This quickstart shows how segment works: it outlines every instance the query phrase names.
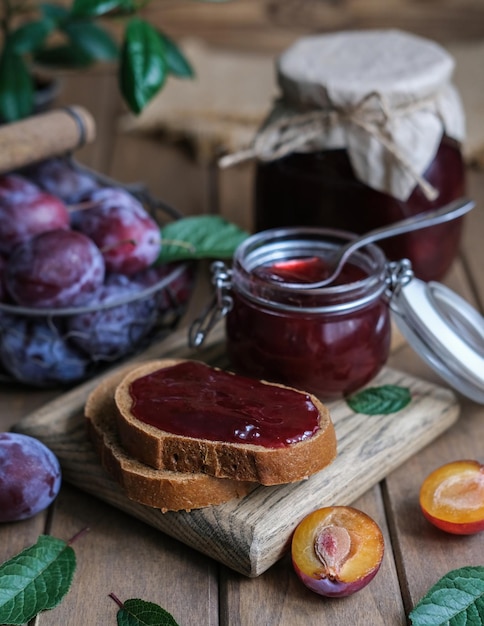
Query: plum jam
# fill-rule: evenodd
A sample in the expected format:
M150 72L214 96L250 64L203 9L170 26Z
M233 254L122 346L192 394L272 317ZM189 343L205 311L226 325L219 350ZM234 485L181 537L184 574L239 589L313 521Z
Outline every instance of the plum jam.
M189 437L244 444L254 444L272 448L287 446L310 437L319 429L319 413L308 394L298 392L279 386L265 384L257 380L242 376L238 376L208 366L200 362L186 361L167 368L162 368L133 381L130 386L130 394L133 402L131 411L139 420L162 430Z
M283 383L315 394L323 399L337 398L354 391L367 383L379 372L388 358L391 330L386 292L387 265L385 255L378 247L371 245L353 254L336 281L327 287L313 288L311 284L327 277L330 253L353 236L340 231L302 227L267 230L249 237L236 251L232 272L232 306L226 317L227 348L230 359L238 371L260 378Z
M345 150L325 150L307 153L295 153L278 160L257 165L255 189L255 228L259 231L275 227L306 225L333 228L359 233L363 233L379 227L444 205L465 195L465 168L459 144L444 136L434 159L425 173L425 177L440 193L435 200L428 200L419 186L415 188L408 199L404 201L372 188L356 178ZM462 231L463 217L453 221L388 239L380 244L388 259L395 260L410 258L415 275L425 281L441 279L449 269L457 254Z

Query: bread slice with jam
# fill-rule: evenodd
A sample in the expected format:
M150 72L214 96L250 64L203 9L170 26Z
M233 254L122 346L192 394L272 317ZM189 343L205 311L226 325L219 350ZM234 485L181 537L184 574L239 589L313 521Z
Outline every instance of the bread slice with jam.
M336 453L336 438L333 424L327 407L311 394L282 385L245 377L218 369L196 361L177 359L163 359L145 363L131 370L116 387L117 429L122 447L130 456L151 467L182 473L203 473L214 477L272 485L297 482L321 470L334 460Z
M131 366L106 378L89 396L85 406L85 414L89 437L98 453L103 467L122 488L128 498L141 504L160 509L164 512L183 510L187 511L224 503L235 498L243 497L256 486L252 483L226 479L220 479L201 473L192 473L186 474L165 470L157 470L144 464L127 454L120 443L116 425L116 406L114 400L114 393L117 386Z

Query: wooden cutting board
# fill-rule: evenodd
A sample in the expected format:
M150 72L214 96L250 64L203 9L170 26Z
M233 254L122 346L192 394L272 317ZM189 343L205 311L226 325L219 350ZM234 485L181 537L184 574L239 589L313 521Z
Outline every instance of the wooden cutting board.
M459 407L453 392L386 367L371 385L394 384L410 387L413 401L404 410L390 415L368 416L354 413L343 400L329 404L338 439L338 456L330 466L306 480L296 484L271 487L258 487L246 497L222 505L189 512L165 513L130 501L115 482L106 474L85 434L83 419L83 407L88 394L100 382L100 376L68 392L31 414L16 425L15 430L38 438L51 448L59 458L65 480L87 492L124 511L247 576L253 577L261 574L287 552L294 528L305 515L317 508L333 504L348 505L454 423L458 419ZM195 358L220 367L227 366L222 326L211 333L204 349L195 353L188 348L186 331L178 331L135 358L133 362L162 357Z

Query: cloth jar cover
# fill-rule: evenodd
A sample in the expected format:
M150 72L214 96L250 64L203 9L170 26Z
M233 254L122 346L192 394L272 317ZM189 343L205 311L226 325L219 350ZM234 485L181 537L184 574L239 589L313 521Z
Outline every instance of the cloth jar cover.
M418 184L430 200L437 194L422 176L433 159L444 134L460 142L465 139L465 118L460 96L451 81L455 63L450 54L434 42L397 30L372 30L368 31L351 31L301 38L277 59L277 75L282 94L256 136L252 147L244 154L263 160L273 160L292 152L339 148L346 148L357 178L372 188L388 193L398 199L405 201ZM222 165L239 160L238 155L228 155Z

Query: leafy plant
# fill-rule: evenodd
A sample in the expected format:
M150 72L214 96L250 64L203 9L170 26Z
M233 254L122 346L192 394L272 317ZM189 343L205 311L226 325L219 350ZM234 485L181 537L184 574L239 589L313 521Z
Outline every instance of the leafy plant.
M436 583L420 601L410 613L409 617L413 626L481 626L484 622L484 566L467 566L449 572Z
M121 94L131 111L137 115L162 88L170 74L179 78L191 78L195 75L192 67L175 42L140 16L140 11L152 0L72 0L72 5L34 2L27 0L0 0L2 15L0 19L0 31L2 39L2 49L0 55L0 117L5 121L14 121L28 116L33 112L35 83L32 69L37 66L49 68L83 68L97 62L117 61L119 65L118 78ZM124 30L120 44L106 26L110 19L122 24Z

